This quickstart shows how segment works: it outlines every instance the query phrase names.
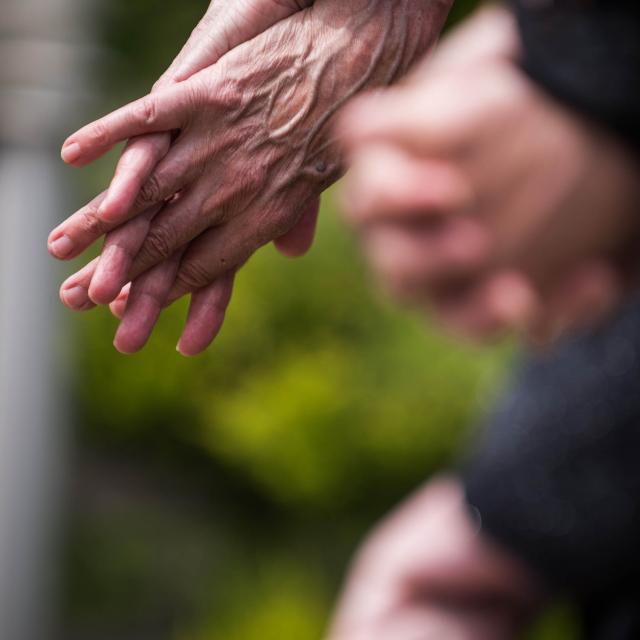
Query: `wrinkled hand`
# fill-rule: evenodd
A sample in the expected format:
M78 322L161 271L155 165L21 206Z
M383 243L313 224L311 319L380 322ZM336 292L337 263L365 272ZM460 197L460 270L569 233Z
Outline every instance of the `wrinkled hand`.
M155 91L188 79L197 72L213 64L229 50L259 34L274 24L302 8L305 3L292 0L234 0L224 3L214 2L181 51L167 71L154 86ZM101 259L93 262L65 282L61 288L61 300L74 310L88 310L99 304L110 303L119 295L111 310L119 317L123 316L130 288L119 289L122 274L144 241L149 223L157 210L153 209L144 215L142 220L134 220L107 235ZM100 195L82 211L90 219L99 210L104 219L116 223L126 215L151 172L171 146L171 134L167 132L140 136L131 140L126 146L109 190ZM191 308L179 349L186 355L193 355L204 349L214 338L222 323L233 285L233 273L229 274L193 295ZM162 305L162 290L175 266L170 260L151 280L158 282L154 290L161 295L158 300L149 300L143 309L130 315L126 324L120 328L114 344L123 351L135 351L144 344L152 330ZM275 243L286 255L299 255L307 251L311 243L317 215L317 207L312 206L303 216L299 226ZM50 250L56 257L65 258L73 254L73 246L63 230L55 230L50 237ZM73 163L73 151L66 148L62 156ZM138 298L137 289L150 289L147 283L134 289L134 300Z
M355 103L345 115L340 127L354 166L344 192L349 217L359 233L370 262L384 284L399 297L434 312L452 331L471 337L488 337L508 327L524 330L534 342L546 343L570 328L599 321L617 302L624 284L620 267L638 234L639 167L619 142L546 96L517 68L518 42L511 15L495 8L481 13L448 39L430 62L403 87Z
M287 253L299 253L312 237L319 193L338 177L342 167L330 134L334 114L353 94L366 87L386 84L397 78L436 37L450 3L436 0L425 10L423 2L405 0L391 5L381 0L362 1L346 8L333 0L318 0L311 9L299 12L225 55L218 63L175 85L165 87L72 135L65 144L63 154L78 167L92 161L123 139L160 131L180 131L168 154L156 153L157 166L148 168L139 180L127 180L127 189L111 186L115 193L128 193L114 218L112 200L105 209L97 200L62 224L51 236L53 254L58 239L63 238L65 258L74 257L125 219L135 219L136 229L109 241L99 263L88 266L63 286L68 305L75 306L66 292L90 282L91 296L101 302L113 299L127 282L134 280L130 295L124 289L115 304L116 313L127 307L115 342L124 351L135 351L143 345L162 307L187 293L200 292L207 286L217 287L208 311L228 298L229 276L225 287L219 280L242 265L256 249L275 238ZM195 295L189 322L203 314L193 310Z
M348 577L329 636L329 640L480 640L511 640L518 638L541 602L541 590L526 568L516 559L483 537L467 510L462 490L455 478L440 478L427 484L380 525L359 552Z

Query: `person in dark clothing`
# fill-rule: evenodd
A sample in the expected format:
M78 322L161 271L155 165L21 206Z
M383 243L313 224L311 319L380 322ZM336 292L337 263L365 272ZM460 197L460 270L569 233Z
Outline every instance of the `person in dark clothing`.
M448 327L476 337L510 326L521 329L536 345L524 352L509 391L486 423L470 455L455 475L432 481L381 524L365 544L352 569L331 634L332 640L427 638L491 640L517 638L546 603L560 593L574 598L582 613L583 636L592 640L629 640L640 637L640 555L636 548L640 525L640 295L629 292L640 211L640 172L637 155L640 127L640 8L632 2L521 1L514 4L519 27L516 47L507 32L516 33L503 12L474 17L413 80L412 88L354 106L343 125L356 168L344 196L374 269L393 292L435 310ZM486 209L427 181L436 159L442 167L461 166ZM459 243L471 244L471 230L484 234L486 253L469 251L461 265ZM505 61L532 88L512 91ZM567 170L591 155L597 167L594 173ZM441 220L424 230L424 219L434 219L434 210L459 220ZM500 162L505 149L522 151L508 154L511 175ZM471 212L464 235L453 226ZM499 175L493 195L483 178ZM545 119L543 112L557 111L561 120ZM461 132L455 148L444 144ZM435 103L444 116L429 111ZM542 139L539 150L532 130ZM529 221L521 230L518 218Z

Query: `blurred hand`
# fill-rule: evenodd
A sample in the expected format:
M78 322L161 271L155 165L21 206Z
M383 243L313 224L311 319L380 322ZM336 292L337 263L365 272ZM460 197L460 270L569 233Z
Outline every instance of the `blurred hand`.
M370 263L384 285L399 298L434 311L450 330L474 338L490 336L508 327L524 330L534 342L548 342L569 328L599 321L617 302L624 286L621 264L635 242L640 222L638 164L618 141L545 95L519 70L517 33L510 14L493 8L479 13L447 40L433 58L402 87L356 101L344 115L340 127L353 166L343 195L348 215L360 235Z
M81 309L91 306L91 301L112 302L113 311L124 316L116 338L116 347L128 353L143 347L163 306L188 293L195 293L185 332L179 346L183 353L193 354L205 348L212 337L209 327L219 325L230 294L232 275L257 248L274 239L289 256L303 253L312 242L319 193L340 175L341 163L330 136L333 115L357 90L394 81L438 35L449 5L448 0L436 0L426 8L419 0L405 0L391 5L381 0L363 0L347 7L335 0L325 0L275 25L251 41L230 51L216 64L177 84L167 86L70 136L63 148L63 158L79 167L93 161L123 139L159 132L180 131L169 152L158 145L141 172L135 155L123 158L104 205L100 197L52 232L50 250L59 258L72 258L127 219L135 219L126 232L120 229L106 241L101 261L91 264L63 284L62 299L69 307ZM123 286L134 280L130 291Z
M462 489L454 478L441 478L427 484L381 524L360 551L350 572L328 640L505 640L518 638L541 602L539 586L520 563L479 534L464 501Z

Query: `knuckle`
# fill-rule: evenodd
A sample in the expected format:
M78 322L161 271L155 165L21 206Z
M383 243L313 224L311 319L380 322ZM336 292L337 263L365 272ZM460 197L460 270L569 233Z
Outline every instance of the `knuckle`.
M185 260L182 264L176 278L177 282L186 290L193 292L209 284L213 278L208 268L196 260Z
M90 132L90 137L92 145L100 147L105 146L109 143L109 136L108 131L104 124L98 122L93 125Z
M156 225L149 232L141 251L146 258L154 261L167 259L172 255L175 249L173 242L174 233L165 227Z
M136 200L136 204L143 207L160 202L163 198L163 191L160 179L157 175L152 175L144 184L141 188L138 196Z
M80 219L80 225L82 236L98 237L104 234L108 230L106 225L98 216L95 208L91 208L85 212Z
M134 117L137 122L147 127L155 125L158 118L157 105L155 100L152 96L148 96L139 101L135 108Z

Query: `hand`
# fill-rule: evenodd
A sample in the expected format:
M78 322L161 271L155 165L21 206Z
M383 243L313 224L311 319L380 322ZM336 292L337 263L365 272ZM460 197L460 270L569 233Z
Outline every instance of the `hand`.
M440 478L427 484L379 526L358 554L347 580L329 636L330 640L495 640L517 639L541 602L541 589L527 569L516 559L483 537L467 509L461 487L455 478Z
M416 0L406 0L391 5L381 0L369 0L347 8L332 0L323 2L280 23L254 40L233 50L218 63L174 87L164 89L76 133L64 146L75 151L74 163L81 165L94 160L121 139L160 130L181 130L181 135L148 179L126 217L148 216L151 224L141 250L112 272L109 294L114 296L125 283L162 262L164 272L153 280L164 282L168 302L210 284L224 273L237 269L261 244L290 233L306 205L312 206L318 194L340 174L340 160L329 135L332 119L341 105L361 88L388 83L400 75L437 36L450 3L437 1L427 7ZM52 240L64 236L68 249L65 257L73 257L115 226L92 204L55 230ZM157 215L151 207L178 193L177 197ZM174 263L180 265L175 273L166 261L179 252L184 252Z
M348 215L361 236L367 256L383 283L398 297L434 311L449 329L470 337L487 337L506 328L521 328L534 342L548 342L569 328L597 321L616 304L624 285L621 268L638 231L640 186L637 163L619 141L552 100L523 75L515 63L518 55L517 35L511 17L504 10L484 10L443 44L441 51L403 87L353 104L340 126L354 167L344 192Z
M305 2L270 0L237 0L224 3L213 3L183 49L166 72L154 86L156 91L187 79L199 71L213 64L229 50L259 34L280 20L301 9ZM145 238L152 217L146 213L140 221L134 220L107 235L101 260L96 260L66 281L61 288L61 300L74 310L88 310L99 304L108 304L120 293L119 301L112 308L121 317L131 288L119 289L119 283ZM166 154L171 144L171 133L156 133L133 138L126 146L109 189L82 210L90 220L98 208L104 218L116 224L128 212L140 190L157 164ZM194 295L185 331L178 348L186 355L193 355L205 349L219 331L231 295L232 273ZM118 333L115 343L123 352L135 351L145 343L153 328L161 307L146 305L147 312L134 314ZM300 225L275 243L285 255L299 255L309 250L318 213L312 207L301 219ZM51 235L49 243L51 252L58 257L65 258L70 244L63 232L56 230ZM175 266L170 260L162 270L166 278ZM154 279L162 281L158 273ZM70 161L74 156L65 154Z

